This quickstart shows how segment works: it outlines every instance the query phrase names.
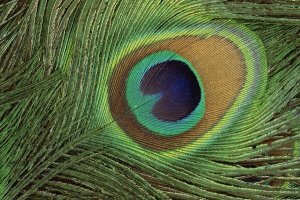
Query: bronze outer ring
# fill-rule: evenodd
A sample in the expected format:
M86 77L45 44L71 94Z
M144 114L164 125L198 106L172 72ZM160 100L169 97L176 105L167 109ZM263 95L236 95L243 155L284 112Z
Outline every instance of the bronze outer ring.
M217 36L213 36L206 39L193 36L188 36L184 37L179 37L154 43L138 49L124 57L116 66L111 76L109 88L109 100L111 113L118 124L130 137L144 147L159 151L177 148L184 146L198 138L201 137L219 121L230 107L239 93L245 81L246 69L243 57L238 47L225 38ZM151 54L161 50L167 50L176 52L191 62L199 74L203 82L206 99L206 108L204 116L195 127L179 135L165 137L157 135L144 127L138 122L128 106L125 94L126 88L126 80L132 68L142 59Z

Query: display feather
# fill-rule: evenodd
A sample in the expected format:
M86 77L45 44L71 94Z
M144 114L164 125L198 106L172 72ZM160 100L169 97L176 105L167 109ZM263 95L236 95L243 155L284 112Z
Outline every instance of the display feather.
M198 0L194 1L152 0L87 0L5 0L0 2L0 163L1 170L0 187L0 200L17 199L290 199L300 199L300 2L296 0ZM209 35L221 34L222 30L239 30L234 32L251 40L240 45L236 42L236 50L251 64L253 56L258 56L259 73L250 76L256 81L248 89L254 92L232 115L227 124L201 132L193 131L194 136L168 141L165 135L146 141L145 137L135 138L142 133L123 123L132 115L134 108L119 114L113 114L122 109L118 102L125 90L119 91L115 85L122 77L112 78L115 71L119 72L127 66L119 64L132 61L160 42L196 34L206 26L211 28ZM179 48L180 42L161 44L160 48L166 46ZM161 134L170 129L162 129L164 124L158 128ZM117 100L112 102L111 93L116 93ZM204 82L204 93L211 86ZM205 103L217 105L207 97ZM224 38L217 42L212 45L220 45ZM238 71L232 71L232 76L237 76ZM187 54L189 46L181 51ZM148 117L142 123L150 123ZM240 52L247 52L250 47L248 56ZM216 51L219 55L227 51ZM206 108L204 115L211 112ZM208 82L213 85L217 80ZM200 52L191 52L196 56ZM219 71L227 72L225 68Z

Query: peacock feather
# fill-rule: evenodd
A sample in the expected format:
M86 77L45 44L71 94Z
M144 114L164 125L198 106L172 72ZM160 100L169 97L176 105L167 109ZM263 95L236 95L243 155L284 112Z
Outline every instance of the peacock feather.
M296 0L144 0L1 0L0 5L0 78L0 199L6 200L17 199L259 199L300 199L300 1Z

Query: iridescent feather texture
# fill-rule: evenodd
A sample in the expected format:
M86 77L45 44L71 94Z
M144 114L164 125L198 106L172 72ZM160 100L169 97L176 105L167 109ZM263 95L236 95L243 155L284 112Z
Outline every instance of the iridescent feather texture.
M96 0L92 1L76 0L5 0L0 2L0 140L0 199L8 200L15 199L259 199L300 199L300 2L296 0L181 0Z

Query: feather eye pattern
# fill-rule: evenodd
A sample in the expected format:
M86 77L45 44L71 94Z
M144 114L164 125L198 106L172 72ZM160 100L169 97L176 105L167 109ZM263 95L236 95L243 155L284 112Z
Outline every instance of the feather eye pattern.
M97 0L93 1L73 0L5 0L0 2L0 139L0 199L8 200L13 199L300 199L300 10L300 1L218 0L175 1L171 0Z

